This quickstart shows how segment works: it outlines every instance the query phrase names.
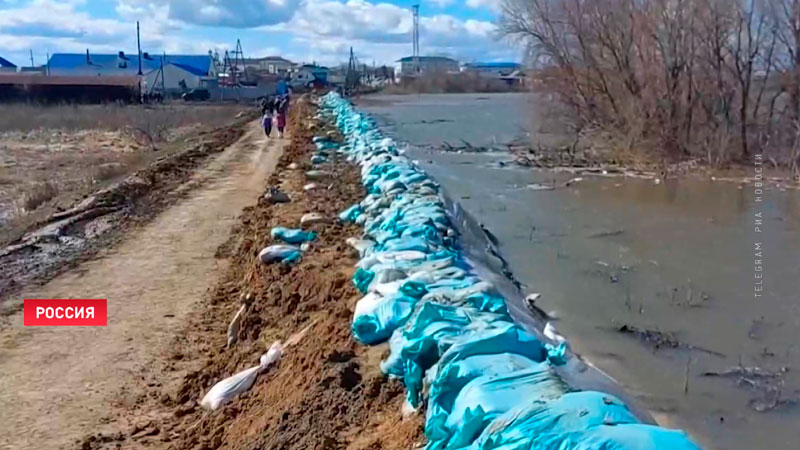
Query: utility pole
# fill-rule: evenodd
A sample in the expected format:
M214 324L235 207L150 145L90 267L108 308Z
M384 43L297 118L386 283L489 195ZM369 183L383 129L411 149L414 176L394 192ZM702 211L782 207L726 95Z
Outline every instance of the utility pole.
M29 49L30 55L31 66L32 68L35 67L33 53L32 54L32 49Z
M164 62L166 58L166 56L165 52L162 53L161 66L162 76L161 80L162 88L162 95L165 100L166 98L165 79L164 66Z
M142 70L142 60L141 62L142 56L140 38L140 27L139 22L138 20L136 24L137 28L137 39L138 61L138 75L141 76L143 75Z
M352 47L350 47L350 58L348 63L348 67L345 80L345 88L346 94L348 94L355 89L359 82L359 75L357 72L357 64Z

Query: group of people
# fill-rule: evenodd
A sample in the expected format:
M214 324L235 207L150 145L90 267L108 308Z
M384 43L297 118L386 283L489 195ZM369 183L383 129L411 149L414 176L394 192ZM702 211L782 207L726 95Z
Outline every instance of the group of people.
M273 126L273 122L278 131L280 138L283 138L289 104L289 96L288 95L272 96L268 97L262 100L261 104L262 122L266 136L269 138L271 134Z

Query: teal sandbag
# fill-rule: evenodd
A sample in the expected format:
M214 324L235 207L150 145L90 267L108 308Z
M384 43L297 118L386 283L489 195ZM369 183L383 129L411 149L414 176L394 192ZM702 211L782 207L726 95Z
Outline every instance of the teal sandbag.
M568 388L552 370L547 362L543 362L531 367L500 375L494 374L486 375L473 379L462 388L455 400L449 414L440 414L427 421L426 432L429 441L427 450L455 449L469 445L478 437L493 419L515 408L521 408L535 401L546 401L558 398L567 392Z
M342 222L349 223L355 222L362 213L362 208L360 204L356 204L343 211L339 214L339 218Z
M700 450L699 446L690 440L686 433L676 430L670 430L656 426L640 424L622 424L620 425L600 425L584 430L561 434L548 434L532 437L526 445L510 447L498 447L504 450L562 450L566 449L573 450Z
M497 354L486 354L470 356L462 360L455 361L439 369L430 384L429 393L429 399L427 403L426 434L430 436L450 436L447 430L439 431L436 427L442 427L445 423L461 390L471 381L483 376L496 376L536 367L539 363L525 356L509 353L499 353Z
M317 150L320 151L335 149L338 149L341 145L331 140L319 139L314 142Z
M486 450L528 448L532 439L548 435L560 435L576 431L581 431L600 425L612 425L633 424L638 422L626 406L617 398L608 394L592 391L566 393L559 398L548 401L537 401L520 410L512 410L496 418L472 444L468 450Z
M466 297L463 301L464 303L484 312L489 312L501 314L508 314L506 302L502 297L481 292Z
M497 326L465 335L454 342L431 370L429 375L432 380L430 391L428 409L428 423L432 423L432 417L442 415L446 418L456 397L464 385L473 379L481 376L508 373L538 364L544 361L547 355L545 348L536 337L529 334L520 327L510 322L500 322ZM434 422L441 423L444 419L440 417Z
M374 345L385 341L391 336L395 329L403 324L408 318L412 312L417 299L401 295L391 295L383 298L378 306L368 314L361 315L355 318L351 327L352 332L355 338L361 342L368 345Z
M405 372L405 367L408 361L425 359L433 364L440 354L435 348L439 339L448 339L452 342L464 327L470 323L470 318L463 309L431 302L419 303L412 316L403 327L395 331L390 339L390 355L381 365L382 372L396 376L403 376Z
M414 237L415 238L423 238L430 242L437 242L440 238L436 228L432 221L429 220L425 223L408 227L402 232L401 237L406 238Z
M432 245L421 238L394 238L383 243L383 249L387 251L406 251L413 250L428 253L434 250L434 245Z
M271 231L271 235L272 239L280 240L290 244L301 244L315 240L317 236L316 232L310 231L307 232L300 229L290 229L282 227L274 227Z
M381 340L390 328L396 327L389 340L390 355L380 366L386 373L403 378L411 405L418 406L425 375L430 382L426 434L432 435L430 448L454 448L474 450L614 450L697 449L682 433L631 423L629 412L618 400L593 392L564 393L560 380L546 368L567 362L567 343L533 343L533 337L518 333L509 315L506 303L490 283L479 282L475 269L458 249L457 233L442 199L437 196L440 187L406 157L398 154L396 143L382 134L373 120L357 111L350 102L332 92L321 99L320 117L332 119L345 139L339 151L361 166L360 177L367 194L356 223L364 228L364 238L375 242L368 255L363 253L354 280L362 291L375 290L364 297L359 316L371 316L364 330L374 334L363 339ZM421 290L402 293L404 276L428 291L418 300ZM380 304L381 296L409 297L397 303L390 300ZM329 138L314 139L324 147ZM529 376L513 378L527 371Z
M353 280L354 284L361 293L366 293L375 276L375 272L374 272L360 268L358 268L353 276Z
M417 407L425 373L439 358L466 331L478 331L500 323L505 324L508 318L497 314L485 313L463 307L458 307L429 302L422 302L417 304L414 312L403 327L397 329L389 340L390 354L381 364L381 368L384 373L402 377L408 390L407 399L412 406Z
M505 353L514 353L530 359L538 363L546 360L547 353L541 342L534 336L528 333L519 326L511 322L509 317L508 322L499 323L498 326L477 332L456 342L441 356L438 366L442 368L454 362L462 360L472 356Z
M413 298L418 299L422 298L428 291L424 283L416 281L407 281L400 286L400 292L408 296Z

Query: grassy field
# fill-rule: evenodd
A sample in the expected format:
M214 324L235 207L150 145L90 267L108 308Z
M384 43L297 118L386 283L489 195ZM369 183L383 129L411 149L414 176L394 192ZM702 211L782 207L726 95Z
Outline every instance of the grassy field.
M219 127L229 122L246 107L239 105L160 105L156 106L86 105L42 106L19 104L0 107L0 246L17 238L32 224L42 220L54 212L67 207L84 196L121 179L158 158L180 149L183 142L201 130Z

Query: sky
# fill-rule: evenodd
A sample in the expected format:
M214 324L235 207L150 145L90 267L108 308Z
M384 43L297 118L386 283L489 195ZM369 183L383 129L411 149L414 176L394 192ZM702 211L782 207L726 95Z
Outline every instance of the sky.
M499 13L501 0L149 0L0 0L0 55L18 65L30 65L29 51L33 51L35 65L44 64L48 53L89 51L95 53L136 53L136 20L141 22L142 51L190 54L201 54L235 48L237 38L241 40L245 58L280 55L296 62L331 64L347 61L350 45L361 63L390 64L400 58L411 54L412 5L420 2L420 54L451 56L465 62L486 61L517 61L520 57L519 49L499 36L494 24Z

